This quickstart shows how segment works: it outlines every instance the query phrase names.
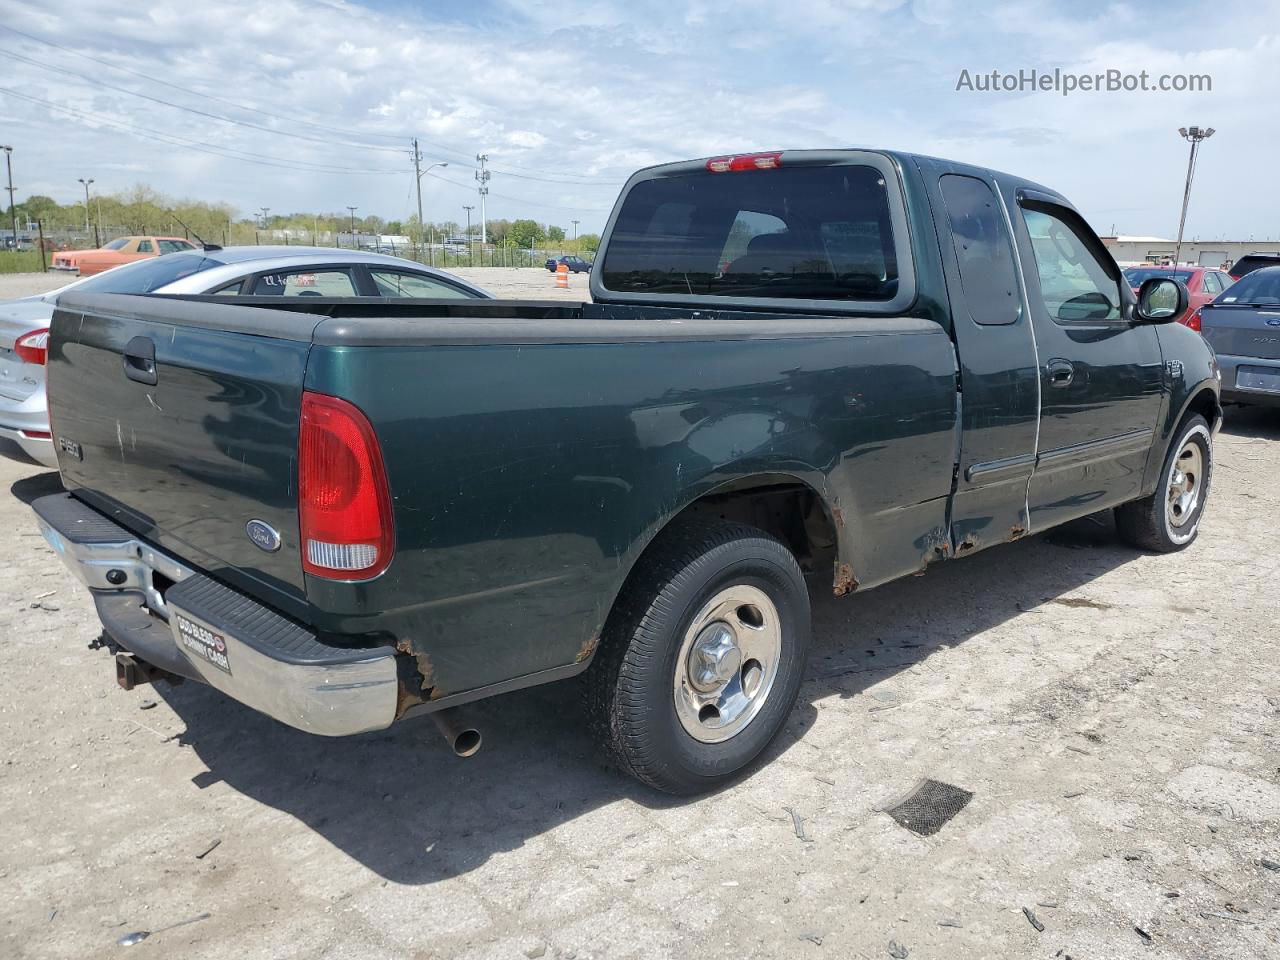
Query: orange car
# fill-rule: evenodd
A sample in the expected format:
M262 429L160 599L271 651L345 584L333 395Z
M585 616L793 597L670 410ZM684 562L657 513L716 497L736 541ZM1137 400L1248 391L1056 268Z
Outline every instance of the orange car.
M76 273L82 276L93 275L122 264L170 253L197 249L195 244L183 238L150 236L131 236L115 239L99 249L80 251L65 251L54 253L51 269Z

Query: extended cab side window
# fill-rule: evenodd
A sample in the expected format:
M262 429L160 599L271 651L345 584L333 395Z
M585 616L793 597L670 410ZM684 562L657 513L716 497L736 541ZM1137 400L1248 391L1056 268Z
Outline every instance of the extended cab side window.
M1119 320L1121 316L1119 282L1092 253L1084 239L1068 221L1042 209L1023 207L1022 214L1031 242L1038 270L1040 294L1049 316L1060 322Z
M976 323L987 325L1012 324L1018 320L1021 310L1012 248L1001 210L989 185L979 179L964 175L948 174L941 177L939 185L947 209L962 287L969 311Z

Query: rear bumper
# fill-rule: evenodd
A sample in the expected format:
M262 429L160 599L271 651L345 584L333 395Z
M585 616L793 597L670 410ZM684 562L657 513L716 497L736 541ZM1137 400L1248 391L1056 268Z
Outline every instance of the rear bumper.
M395 720L400 700L396 652L392 648L354 649L327 645L307 629L159 551L78 500L62 493L33 501L42 534L75 576L89 588L104 626L118 644L153 666L208 684L248 706L300 730L326 736L341 736L386 728Z
M27 456L44 466L56 469L58 464L51 436L45 385L41 383L28 395L20 399L0 395L0 436L16 443Z
M1280 360L1225 355L1219 354L1217 359L1221 373L1221 398L1222 402L1271 406L1280 406L1280 385L1275 387L1252 385L1248 375L1250 370L1274 371L1280 384Z

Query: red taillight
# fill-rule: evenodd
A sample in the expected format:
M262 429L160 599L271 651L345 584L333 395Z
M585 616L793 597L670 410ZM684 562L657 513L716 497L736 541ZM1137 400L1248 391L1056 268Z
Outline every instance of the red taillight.
M298 476L300 533L304 571L319 577L341 580L363 580L377 576L388 567L394 553L394 532L391 502L379 444L369 421L359 409L342 399L305 391L301 405Z
M1186 320L1185 324L1191 329L1198 332L1202 332L1202 319L1200 309L1195 309Z
M14 346L14 352L22 362L37 365L46 365L49 328L40 328L18 337Z
M781 166L781 152L776 152L716 157L708 160L705 166L708 171L717 173L775 169Z

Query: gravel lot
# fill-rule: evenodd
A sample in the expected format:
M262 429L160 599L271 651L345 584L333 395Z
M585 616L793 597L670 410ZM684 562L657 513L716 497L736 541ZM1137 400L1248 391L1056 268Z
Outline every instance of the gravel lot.
M25 501L58 487L54 473L0 459L3 582L0 586L0 647L9 665L0 702L0 819L0 957L117 957L116 938L210 912L211 918L157 934L131 950L135 957L241 958L862 957L971 958L1273 958L1280 955L1280 871L1280 810L1280 649L1277 645L1280 414L1233 411L1219 440L1212 498L1197 545L1175 556L1142 555L1117 544L1108 517L1091 518L841 601L814 583L815 641L809 673L787 731L748 777L716 795L686 802L658 796L607 770L581 727L579 686L569 682L475 705L486 748L470 761L448 755L429 722L336 742L297 733L196 685L118 690L107 653L85 649L99 632L91 601L39 537ZM879 811L926 776L972 791L972 800L933 837L919 838ZM552 293L548 273L528 270L500 283L473 273L494 292Z

